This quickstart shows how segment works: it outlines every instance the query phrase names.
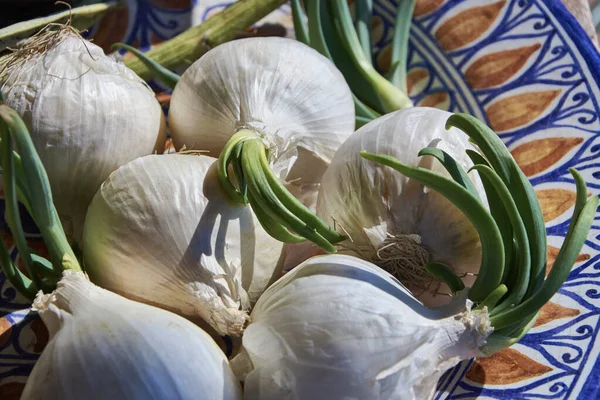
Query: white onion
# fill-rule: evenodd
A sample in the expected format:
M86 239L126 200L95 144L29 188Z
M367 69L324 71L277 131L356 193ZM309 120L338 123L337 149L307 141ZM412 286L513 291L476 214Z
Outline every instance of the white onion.
M170 104L169 124L176 148L208 150L209 154L216 157L232 135L244 127L256 131L268 145L275 171L284 179L295 180L297 184L318 183L324 170L323 164L330 161L336 149L354 131L354 107L350 90L341 74L330 61L311 48L294 40L272 37L237 40L223 44L211 50L188 68L175 88Z
M433 394L436 382L445 370L463 359L481 355L480 348L490 332L487 311L471 311L465 292L456 297L451 305L439 310L429 310L420 303L395 279L374 265L354 257L343 255L329 255L312 258L290 272L269 288L259 300L251 314L252 321L244 333L242 352L231 362L235 372L244 380L244 399L354 399L393 400L427 399Z
M66 271L55 292L45 295L39 294L34 304L50 333L50 339L29 377L21 398L25 400L41 399L46 400L167 399L195 399L228 400L241 399L241 390L225 356L208 334L187 320L169 312L129 300L94 285L80 272Z
M176 155L151 155L130 162L113 173L101 187L91 203L84 228L83 251L86 268L92 281L100 286L134 299L160 306L184 315L201 317L221 334L239 334L246 323L249 300L255 301L270 281L282 256L282 244L268 236L257 221L251 209L229 203L217 180L215 159L206 156Z
M419 157L418 153L423 148L431 145L447 152L467 171L473 164L464 151L473 148L468 142L468 136L456 128L444 129L450 113L432 108L414 107L391 113L369 123L358 130L340 147L323 177L317 205L317 215L349 236L349 240L342 243L340 251L371 261L394 274L429 306L448 302L448 297L440 294L449 293L446 287L431 281L423 267L426 260L444 263L460 275L477 272L481 261L481 250L478 233L462 212L440 194L427 188L392 169L364 159L359 155L362 149L370 153L394 156L404 164L423 167L445 176L449 176L441 163L430 156ZM470 177L485 202L485 193L478 175L470 172ZM474 278L465 275L467 286Z
M136 158L164 150L165 132L164 117L160 106L150 88L128 68L105 56L101 48L68 31L63 31L62 39L43 52L23 61L20 65L11 69L2 88L6 96L6 103L17 111L25 121L50 180L54 202L68 234L79 240L88 205L103 181L118 167Z

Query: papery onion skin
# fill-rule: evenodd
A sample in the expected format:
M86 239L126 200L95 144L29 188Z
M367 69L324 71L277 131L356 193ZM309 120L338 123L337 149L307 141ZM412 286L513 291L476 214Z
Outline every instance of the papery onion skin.
M67 271L54 293L46 295L39 294L34 304L50 333L50 340L29 377L21 398L25 400L43 399L47 400L164 399L201 399L230 400L241 399L241 390L224 354L208 334L189 321L169 312L129 300L94 285L81 273Z
M415 107L388 114L373 121L356 131L340 148L324 174L317 204L317 215L330 224L334 224L352 239L343 243L339 251L364 258L379 265L377 252L388 235L419 235L423 246L429 254L430 260L449 265L460 277L467 273L477 273L481 260L481 248L477 232L465 216L452 204L440 194L424 187L392 169L364 159L359 154L362 149L370 153L394 156L405 164L428 168L439 174L450 177L441 164L430 156L418 157L419 150L432 144L450 154L466 171L473 165L464 150L474 148L469 144L467 135L455 128L445 130L445 123L451 113L433 108ZM419 299L429 306L447 303L449 298L443 295L436 295L411 285L411 281L404 281L406 285L417 294ZM485 194L480 179L474 171L468 174L485 203ZM447 293L447 288L442 286L437 289L438 293ZM467 275L464 280L468 287L473 278Z
M34 56L17 69L9 73L2 89L6 96L6 103L18 112L26 124L49 177L55 205L69 235L79 241L87 207L103 181L118 167L138 157L163 151L166 138L164 115L151 89L128 68L105 56L101 48L73 33L43 54Z
M354 257L343 255L326 255L312 258L285 275L262 295L251 314L252 321L243 335L243 350L232 362L235 371L244 381L244 399L257 399L294 398L298 400L339 399L345 398L377 400L403 399L430 399L435 389L435 383L446 370L461 360L481 355L479 348L491 332L487 311L470 311L470 302L465 299L466 292L456 297L452 304L436 311L427 309L393 278L372 264Z
M256 219L250 207L231 204L222 190L216 175L216 159L206 156L174 154L146 156L126 164L113 173L101 187L90 206L84 229L83 252L87 272L94 283L128 297L162 307L183 315L201 317L221 334L240 334L247 319L248 300L255 301L267 286L280 260L283 244L268 236Z
M318 183L323 171L315 169L314 157L328 163L337 149L354 130L354 107L351 92L342 75L330 61L308 46L290 39L268 37L237 40L214 48L188 68L175 88L170 102L169 125L176 148L182 148L208 150L210 155L216 157L232 135L242 128L254 129L270 146L274 161L284 153L297 147L302 148L294 165L298 172L292 179L301 178L301 183ZM292 169L288 161L275 166L275 171L285 179Z

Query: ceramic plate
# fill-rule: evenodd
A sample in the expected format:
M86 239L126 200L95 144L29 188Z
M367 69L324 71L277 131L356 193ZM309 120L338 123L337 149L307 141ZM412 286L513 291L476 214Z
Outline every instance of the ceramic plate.
M574 167L583 173L593 194L598 194L600 187L600 123L598 105L600 97L600 59L594 47L576 21L557 0L471 0L417 0L411 35L408 86L415 104L442 108L454 112L468 112L486 121L500 136L534 186L541 203L548 234L548 271L565 236L575 199L575 185L567 169ZM597 339L600 325L600 224L594 226L573 270L561 290L542 310L535 326L518 344L491 357L462 363L447 372L439 382L435 399L597 399L600 393L600 344ZM129 0L127 9L112 12L90 31L97 44L106 46L121 40L145 48L179 33L191 23L196 25L231 2L208 0ZM0 273L0 399L18 399L26 378L48 339L45 327ZM392 34L396 1L375 0L373 27L377 66L384 71L389 67L388 44ZM284 6L263 21L281 24L262 28L259 33L284 36L292 34L289 6ZM30 220L26 225L33 249L44 252ZM13 257L19 258L9 236L2 237L11 248ZM169 96L161 93L160 98L167 101Z

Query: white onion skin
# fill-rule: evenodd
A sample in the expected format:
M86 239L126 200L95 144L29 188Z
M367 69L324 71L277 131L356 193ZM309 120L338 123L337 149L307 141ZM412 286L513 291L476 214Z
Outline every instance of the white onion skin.
M166 137L164 114L153 92L133 71L105 56L101 48L72 34L41 56L34 57L10 74L2 89L6 96L6 104L15 109L23 119L29 130L36 149L48 174L55 204L68 235L79 241L87 207L103 181L118 167L136 158L156 152L162 153Z
M191 322L170 312L129 300L94 285L81 273L70 272L64 276L56 291L48 295L39 295L34 304L50 333L50 339L27 381L21 400L74 400L137 399L143 400L190 399L239 400L242 396L239 384L232 372L226 357L209 335Z
M388 114L373 121L357 130L338 150L323 177L317 204L317 215L330 224L335 223L353 238L345 242L350 249L340 251L360 257L365 255L352 250L360 246L369 247L374 237L382 242L386 234L416 234L420 236L424 247L428 250L431 260L443 263L451 267L459 275L478 272L481 260L481 248L478 233L462 212L440 194L423 186L390 168L360 157L360 151L365 150L370 153L393 156L405 164L427 168L438 174L450 177L440 162L429 156L418 157L418 152L435 140L440 140L436 146L450 154L466 171L473 165L464 150L473 148L468 141L467 135L455 128L445 129L446 121L451 113L433 108L413 107ZM449 297L426 292L418 296L428 307L448 303ZM485 193L477 172L470 172L470 177L487 207ZM473 281L473 277L468 276L463 279L468 287ZM449 292L444 285L440 292ZM412 290L410 282L403 282Z
M270 237L260 226L250 207L230 203L218 182L215 158L205 156L173 154L146 156L126 164L113 173L101 187L90 205L84 229L83 252L87 272L94 283L130 298L155 305L189 317L201 317L221 334L239 334L245 322L248 304L232 305L224 297L229 296L239 302L255 301L264 290L283 258L282 251L283 244ZM218 282L220 296L215 296L216 303L209 306L200 300L192 285ZM218 273L226 274L238 284L241 298L235 298L225 280L211 276ZM241 261L241 277L232 276L226 272L237 260Z
M351 256L336 254L311 258L285 275L262 295L251 314L252 321L244 333L242 350L232 362L233 369L244 382L244 398L248 400L290 398L298 400L355 399L384 400L421 400L431 398L437 381L444 372L461 360L481 355L479 348L491 332L487 312L469 311L470 303L465 297L466 291L457 296L452 304L436 310L427 309L393 278L375 265Z
M315 168L315 158L327 163L341 144L354 130L354 107L351 92L342 75L330 61L313 49L297 41L281 38L268 37L243 39L225 43L209 51L186 70L175 88L171 99L168 119L175 147L180 148L207 150L209 155L216 157L232 135L242 128L248 128L256 131L273 147L270 152L276 154L272 161L277 165L277 159L288 150L299 148L294 166L302 183L318 183L322 172ZM289 163L273 167L284 178L294 174Z

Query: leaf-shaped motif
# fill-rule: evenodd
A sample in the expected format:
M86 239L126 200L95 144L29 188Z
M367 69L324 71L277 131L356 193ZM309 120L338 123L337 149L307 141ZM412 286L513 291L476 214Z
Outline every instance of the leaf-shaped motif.
M557 162L572 149L583 142L584 138L572 137L552 137L532 141L520 145L510 152L511 153L526 176L531 176L541 172L547 169Z
M553 266L560 249L556 247L552 246L548 246L547 249L546 275L548 275ZM578 255L576 259L576 263L582 262L590 259L592 255L583 253Z
M390 70L391 64L391 48L392 50L391 44L388 44L381 50L377 56L376 63L380 70L384 72L388 72Z
M559 94L561 90L550 90L552 91L534 92L529 92L508 97L500 100L490 105L486 111L491 126L495 131L500 132L516 128L527 124L533 121L540 116Z
M26 384L19 382L8 382L0 385L0 399L5 400L19 400Z
M424 98L419 102L418 106L423 107L432 107L442 109L447 109L449 105L449 95L445 92L438 92L429 95Z
M551 371L552 369L535 361L514 349L509 348L494 354L489 357L476 359L465 376L473 382L490 385L505 385L536 377L542 375Z
M431 13L437 9L443 4L444 0L416 0L414 8L413 17L420 17L427 14Z
M385 30L385 25L383 22L382 18L379 16L375 15L372 17L371 24L371 43L374 45L380 42L383 37Z
M422 82L426 82L426 81L429 76L429 71L423 68L417 68L412 70L407 73L407 93L414 95L422 90ZM414 88L414 93L412 92Z
M572 317L576 316L580 314L579 310L566 307L557 304L552 302L548 302L541 308L537 319L534 325L534 327L540 326L557 319Z
M535 44L530 46L509 50L502 51L486 55L475 61L465 72L465 77L470 86L475 89L479 89L488 88L502 84L518 72L525 64L530 56L542 46L539 44Z
M561 215L569 209L574 206L576 198L576 193L570 190L564 189L544 189L536 192L541 207L544 220L547 223L553 220Z
M436 38L444 50L449 51L460 48L474 41L487 31L499 14L506 1L500 1L492 4L468 9L450 18L441 25L434 34Z
M0 347L2 347L9 339L11 335L12 328L12 324L9 322L7 318L3 317L1 318L0 319Z
M44 349L48 342L49 338L49 333L45 325L41 319L36 319L31 322L30 327L34 334L36 339L33 345L33 351L36 353L41 353Z

